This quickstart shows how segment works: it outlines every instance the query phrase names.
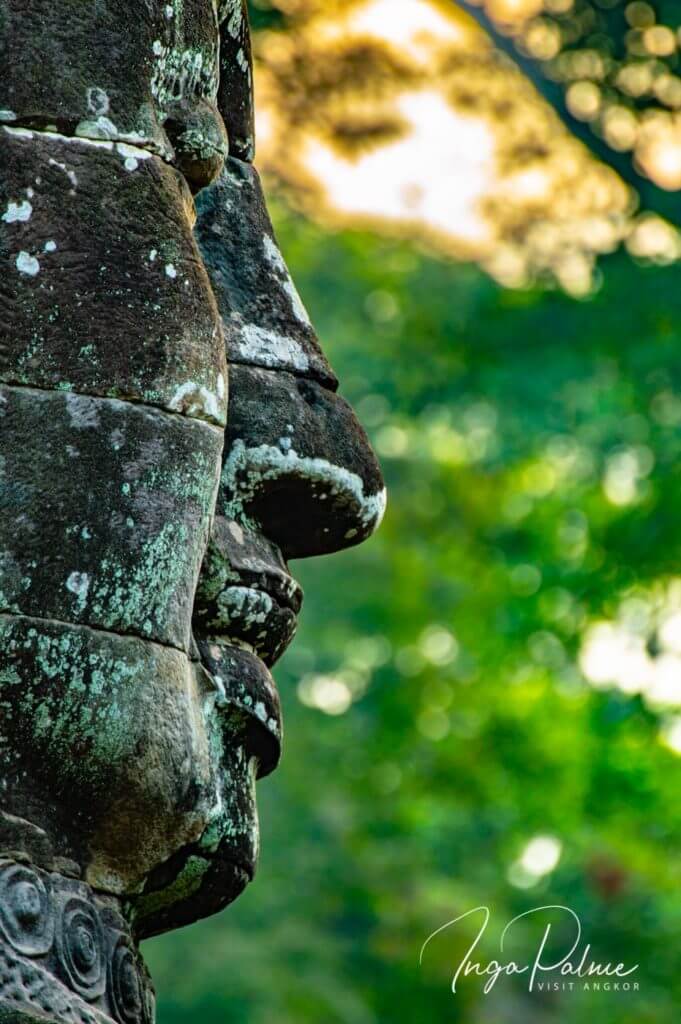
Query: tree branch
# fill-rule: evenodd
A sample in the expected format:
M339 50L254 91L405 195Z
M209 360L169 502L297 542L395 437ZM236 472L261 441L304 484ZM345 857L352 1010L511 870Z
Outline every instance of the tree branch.
M497 49L509 57L540 93L551 105L570 132L585 145L596 159L610 166L636 193L642 210L655 213L681 228L681 194L662 190L648 178L638 172L631 157L626 154L614 150L585 123L572 115L567 105L564 91L561 85L548 79L542 72L538 63L520 53L512 39L502 33L484 9L465 0L454 0L460 7L473 17L489 36Z

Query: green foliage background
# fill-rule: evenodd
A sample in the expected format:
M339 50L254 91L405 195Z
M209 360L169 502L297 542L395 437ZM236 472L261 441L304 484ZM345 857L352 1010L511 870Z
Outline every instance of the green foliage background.
M588 686L575 660L586 623L610 615L632 586L672 577L681 565L681 292L678 269L644 269L622 256L602 264L603 284L595 298L579 303L555 293L503 291L474 268L438 261L409 246L366 235L323 231L278 205L274 212L282 248L341 380L381 452L391 497L385 524L375 539L355 551L294 567L308 594L298 640L275 673L283 698L287 735L283 765L260 786L263 849L258 879L225 915L145 945L159 992L159 1024L243 1022L257 1024L403 1024L449 1021L465 1024L581 1024L587 1015L600 1024L669 1024L678 1020L681 853L680 761L659 739L661 719L638 698ZM513 915L550 903L566 904L579 914L596 960L639 964L640 993L527 994L526 979L502 979L487 997L472 977L452 996L450 975L476 930L464 925L432 945L420 968L419 948L433 930L464 911L485 903L494 915L480 955L498 957L499 932ZM296 687L306 675L340 671L359 680L358 698L345 714L333 717L300 703ZM530 890L511 886L506 873L529 839L544 832L559 837L565 849L556 870ZM637 500L621 507L606 500L602 479L609 459L631 449L648 454ZM459 647L455 658L427 658L427 638L434 625L451 631Z

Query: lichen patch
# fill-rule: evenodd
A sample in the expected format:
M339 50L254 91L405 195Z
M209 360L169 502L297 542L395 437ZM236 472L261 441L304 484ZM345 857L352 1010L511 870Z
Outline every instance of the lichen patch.
M10 201L5 212L2 216L2 220L7 223L22 222L26 222L30 220L33 209L32 205L28 200L24 200L18 203Z
M309 368L309 358L302 346L297 340L256 324L244 324L240 330L240 336L236 341L235 349L241 358L256 365L273 368L284 366L291 367L300 372L307 372Z
M22 274L35 277L40 272L40 265L38 259L27 252L22 250L16 257L15 264L18 271Z

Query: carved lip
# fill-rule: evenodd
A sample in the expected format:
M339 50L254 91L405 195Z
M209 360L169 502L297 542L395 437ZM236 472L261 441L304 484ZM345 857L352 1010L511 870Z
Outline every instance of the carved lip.
M239 584L248 589L266 594L273 602L283 608L288 608L297 616L302 608L303 598L303 591L299 584L290 574L277 570L270 570L264 574L256 581L249 579L249 574L239 574Z
M284 653L294 635L303 599L301 587L292 577L280 549L261 532L232 520L217 516L214 526L205 582L195 609L195 621L200 635L252 650L270 667Z
M218 707L239 707L249 721L250 753L258 758L259 766L258 778L268 774L276 767L281 753L282 717L279 695L273 679L262 658L252 650L236 647L230 642L226 643L198 638L198 646L202 664L215 686Z
M291 642L297 629L298 615L302 602L302 590L291 577L276 579L272 577L257 583L240 577L223 590L218 599L220 630L223 639L251 650L270 667L281 657Z

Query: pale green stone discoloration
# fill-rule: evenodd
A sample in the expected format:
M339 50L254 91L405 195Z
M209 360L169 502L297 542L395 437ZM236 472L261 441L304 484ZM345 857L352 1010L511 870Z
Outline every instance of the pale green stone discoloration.
M105 622L109 618L125 631L135 632L143 636L153 636L154 623L165 620L178 588L186 574L191 551L187 543L189 534L184 526L171 523L164 527L156 538L143 546L134 567L117 562L112 558L103 560L98 580L92 585L91 608L95 616Z
M176 903L189 899L200 887L211 865L209 860L195 855L189 857L181 873L177 875L173 882L168 888L142 896L136 905L134 911L134 917L144 917L169 907Z

